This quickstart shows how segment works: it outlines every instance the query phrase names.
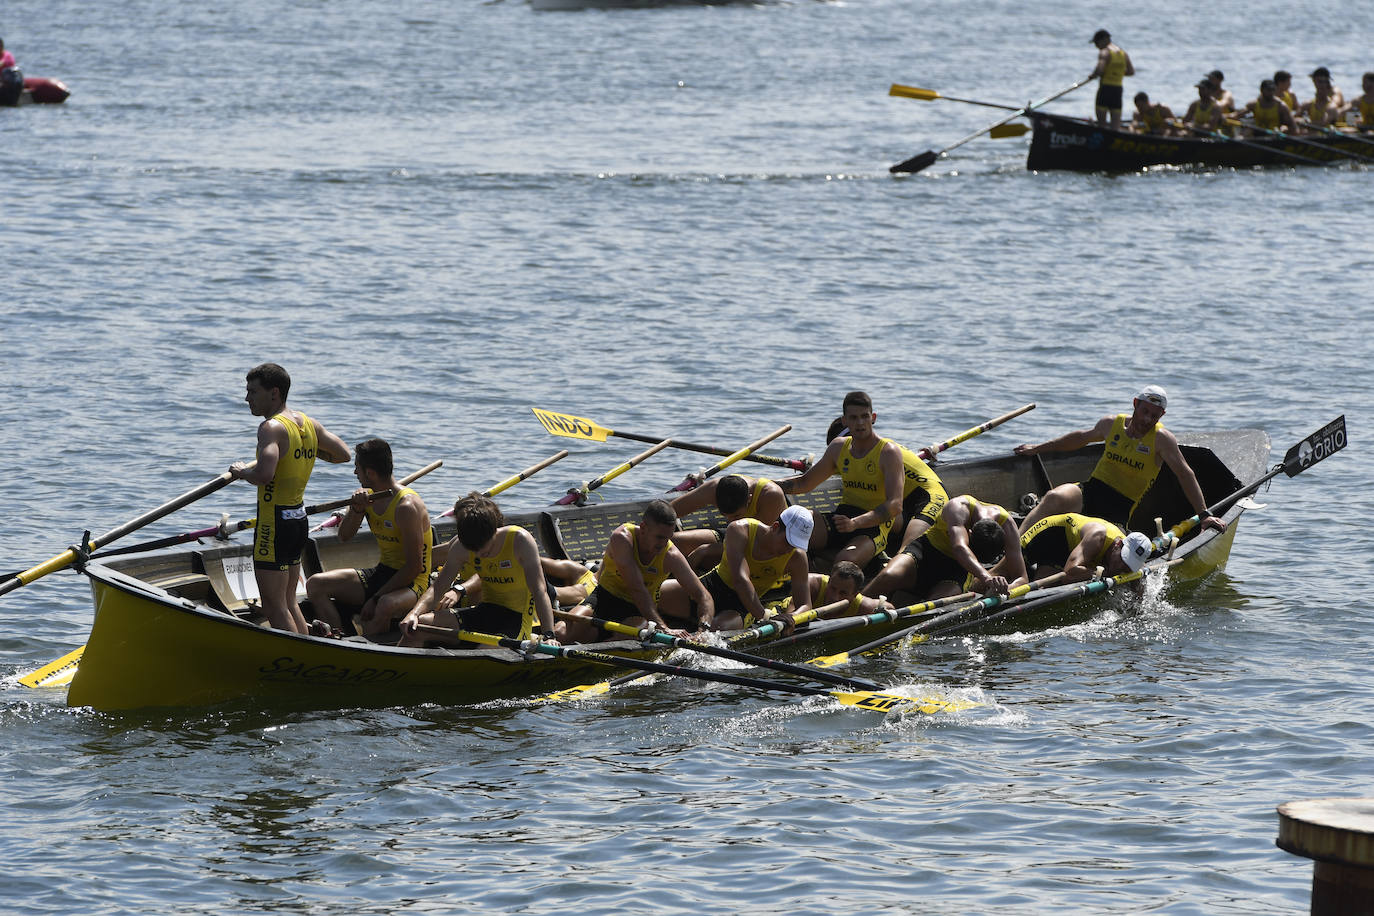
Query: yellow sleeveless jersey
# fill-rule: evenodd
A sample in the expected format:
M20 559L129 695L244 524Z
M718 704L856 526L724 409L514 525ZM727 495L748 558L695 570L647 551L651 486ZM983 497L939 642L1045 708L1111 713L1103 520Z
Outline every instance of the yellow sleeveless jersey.
M767 560L760 560L754 556L755 541L758 534L770 527L755 519L746 519L749 530L745 548L745 556L749 577L757 595L761 596L779 585L786 576L786 567L796 549L789 549L780 556ZM724 556L715 570L725 584L733 589L736 583L733 571L729 567L728 561Z
M1254 123L1259 127L1271 130L1275 130L1279 127L1280 121L1278 103L1266 108L1261 104L1256 104L1254 111Z
M1285 103L1289 107L1290 111L1295 111L1299 108L1296 96L1293 92L1289 91L1277 93L1277 97Z
M314 467L317 447L317 438L314 425L305 414L299 413L303 424L299 426L286 414L282 413L270 418L282 425L288 436L288 444L280 455L273 479L258 487L259 519L269 516L275 506L297 506L303 504L305 487Z
M829 596L829 585L832 578L828 575L821 575L821 586L817 594L814 606L819 608L838 600ZM863 597L856 594L850 601L846 612L851 612L859 606Z
M942 512L940 517L924 535L928 544L947 556L953 557L952 549L947 522ZM984 504L972 496L965 495L955 498L964 500L969 506L971 512L976 511L978 507ZM1009 513L1003 508L997 505L998 513L996 520L1000 524L1005 523L1010 517Z
M503 536L500 550L492 557L473 556L475 571L482 581L482 603L499 605L524 616L519 638L526 638L531 632L535 616L533 597L527 586L525 575L515 556L516 528L508 525Z
M1108 52L1108 59L1100 78L1101 85L1108 86L1122 86L1126 72L1126 66L1127 56L1124 50L1117 48Z
M766 488L770 481L764 478L757 478L752 487L749 501L745 511L746 515L753 518L758 518L759 506L762 496Z
M866 510L870 510L885 502L884 479L880 460L883 447L888 440L880 438L874 446L863 456L855 456L852 452L852 437L846 437L836 461L842 482L840 502Z
M1054 537L1063 536L1065 543L1065 558L1081 543L1083 536L1082 530L1085 525L1095 522L1103 524L1106 530L1106 536L1102 547L1095 556L1084 559L1091 565L1101 565L1116 539L1125 537L1124 532L1115 525L1103 519L1097 519L1077 513L1066 513L1044 517L1038 521L1021 536L1021 545L1024 552L1033 551L1033 542L1040 536Z
M1150 106L1142 115L1142 122L1148 131L1152 133L1157 133L1161 132L1164 126L1164 118L1158 106Z
M1361 99L1358 103L1358 107L1362 125L1367 127L1374 126L1374 100L1371 100L1366 97Z
M638 570L651 597L656 596L662 584L667 577L666 560L671 543L665 545L661 551L646 562L641 560L636 540L636 534L639 526L631 523L625 526L631 541L631 550ZM625 576L608 548L603 557L603 561L597 579L599 586L615 596L633 604L632 591Z
M1132 439L1124 431L1130 416L1118 414L1105 441L1104 452L1091 476L1137 503L1157 477L1160 469L1156 445L1157 433L1162 427L1157 424L1140 439Z
M1195 107L1192 122L1195 126L1209 127L1214 116L1215 106L1213 102L1209 101L1205 103L1199 101Z
M378 514L370 503L366 513L369 527L378 544L380 555L379 564L398 570L405 565L404 545L396 523L396 512L403 497L416 492L412 488L403 487L389 502L385 509ZM417 576L417 582L422 577L426 581L432 569L432 553L434 541L433 529L426 520L422 541L422 571Z

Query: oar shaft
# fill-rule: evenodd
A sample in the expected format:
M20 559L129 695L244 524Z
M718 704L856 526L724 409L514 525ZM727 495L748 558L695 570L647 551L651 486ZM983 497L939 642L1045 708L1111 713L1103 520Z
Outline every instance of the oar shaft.
M924 448L918 454L927 462L937 454L1003 424L1036 408L1036 403L1032 402L1012 411L974 427L936 446Z
M786 424L767 436L763 437L731 454L720 462L705 470L699 475L690 475L669 492L681 492L695 488L704 480L739 461L748 457L759 448L787 433L793 428L790 424Z
M1211 138L1219 141L1233 143L1243 146L1263 151L1309 165L1330 166L1332 162L1319 160L1241 139L1227 136L1223 133L1189 124L1185 121L1180 123L1187 129L1197 134Z
M328 511L332 511L342 508L350 503L353 498L349 497L305 508L307 515ZM404 487L443 465L443 460L437 460L398 481ZM341 519L337 515L327 520L313 530L317 531L335 527L340 523ZM256 526L256 518L239 523L237 531ZM374 497L390 496L393 492L389 489L375 493Z
M229 472L225 471L211 480L164 504L91 540L87 546L92 551L112 542L224 487L233 480ZM20 573L14 578L0 584L0 595L6 594L50 573L70 566L78 557L78 549L70 548L52 559Z
M666 439L659 442L653 447L637 455L599 477L586 483L582 487L571 490L563 497L556 501L555 505L567 505L581 502L589 493L631 469L666 448L674 442L670 439Z
M806 463L798 459L789 459L757 454L746 455L743 460L805 471ZM728 449L692 443L672 438L671 446L677 449L721 456L728 456L732 454ZM643 442L658 442L654 437L613 431L609 434L618 437Z
M1327 126L1319 125L1307 120L1298 120L1297 123L1301 126L1318 130L1325 134L1339 138L1353 141L1368 146L1374 147L1374 141L1362 137L1352 133L1345 133Z
M493 497L504 491L525 480L544 469L568 456L569 452L561 449L558 453L504 480L484 492L487 497Z
M1335 149L1329 145L1324 144L1286 134L1280 131L1263 127L1252 121L1246 121L1238 119L1228 119L1228 123L1239 127L1243 127L1258 131L1266 135L1326 152L1336 152L1340 158L1349 158L1366 162L1374 162L1374 158L1351 151Z

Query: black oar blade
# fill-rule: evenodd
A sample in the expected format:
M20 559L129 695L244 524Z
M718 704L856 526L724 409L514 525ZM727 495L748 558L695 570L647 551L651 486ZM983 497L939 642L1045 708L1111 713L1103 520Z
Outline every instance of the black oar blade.
M1345 419L1342 415L1288 450L1284 458L1283 465L1284 473L1291 478L1332 454L1344 448L1347 444Z
M929 150L890 167L890 173L917 173L934 164L939 159L939 154L932 150Z

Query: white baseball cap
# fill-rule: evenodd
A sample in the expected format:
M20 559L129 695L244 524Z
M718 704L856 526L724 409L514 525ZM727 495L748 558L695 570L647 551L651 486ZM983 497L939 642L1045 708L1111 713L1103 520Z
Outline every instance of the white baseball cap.
M790 506L781 513L780 520L783 525L788 543L794 548L804 550L808 547L813 529L813 519L810 510L800 506Z
M1146 385L1136 396L1136 400L1145 401L1166 410L1168 397L1167 393L1163 387L1156 385Z
M1135 573L1142 568L1152 553L1152 543L1149 537L1140 532L1131 532L1125 537L1121 550L1122 560L1129 572Z

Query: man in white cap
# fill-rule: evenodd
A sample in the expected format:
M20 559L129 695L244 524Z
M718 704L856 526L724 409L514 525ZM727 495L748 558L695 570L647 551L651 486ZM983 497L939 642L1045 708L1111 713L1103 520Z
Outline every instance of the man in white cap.
M720 564L700 579L714 602L714 609L699 607L676 581L665 582L659 597L659 611L666 617L687 622L692 629L736 629L762 622L769 616L760 598L790 577L792 605L782 621L790 629L790 617L810 608L809 571L806 549L812 534L813 522L810 510L798 505L785 509L778 520L769 525L752 518L741 518L728 525L724 540L724 553Z
M1208 513L1205 499L1194 472L1180 450L1176 437L1159 423L1166 410L1168 395L1161 386L1148 385L1135 397L1133 414L1106 415L1091 428L1074 431L1036 445L1023 444L1014 448L1017 455L1072 451L1095 442L1105 442L1104 451L1088 482L1063 484L1050 490L1023 520L1019 530L1024 535L1039 519L1068 512L1103 518L1126 527L1142 497L1154 482L1162 466L1167 463L1181 486L1182 492L1205 527L1224 529L1224 522Z

